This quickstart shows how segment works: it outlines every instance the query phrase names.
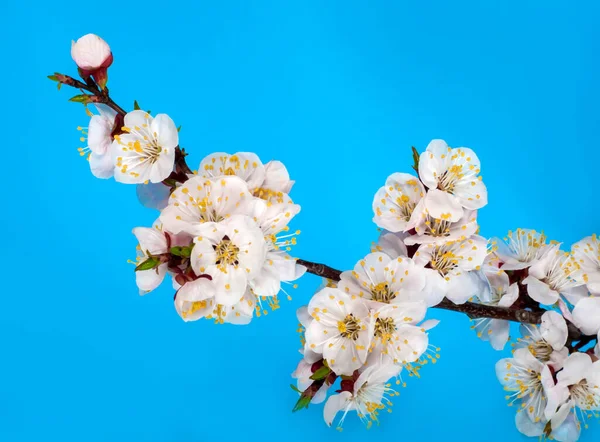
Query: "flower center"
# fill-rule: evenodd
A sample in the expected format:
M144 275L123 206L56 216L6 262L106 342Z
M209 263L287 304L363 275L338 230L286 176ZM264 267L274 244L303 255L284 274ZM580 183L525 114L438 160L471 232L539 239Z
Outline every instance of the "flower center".
M548 344L545 340L539 340L527 345L532 355L542 362L545 363L549 361L553 352L552 346Z
M450 227L452 223L450 221L439 219L433 218L428 215L425 222L426 230L425 234L435 237L445 237L450 235Z
M402 195L396 198L396 203L399 207L399 211L398 216L404 220L404 221L408 221L411 217L414 210L416 206L416 204L410 200L410 198L406 195Z
M450 193L452 193L458 181L464 177L464 174L462 170L463 166L461 165L453 165L448 169L439 177L438 182L438 189Z
M432 254L430 262L431 267L439 272L442 276L446 276L450 272L458 266L459 260L461 257L454 254L452 249L446 244L436 247Z
M193 314L198 311L206 308L207 306L207 302L208 301L204 300L202 301L198 301L190 303L189 309L185 310L182 310L182 314L183 318L185 318Z
M390 291L389 286L387 282L382 282L375 285L372 285L371 289L372 299L376 301L384 303L388 303L396 297L396 293Z
M338 329L342 337L347 338L352 340L356 340L361 329L360 319L355 318L351 313L345 317L343 321L338 321Z
M280 203L284 203L284 193L279 191L275 191L267 188L260 187L258 188L252 189L253 196L268 201Z
M575 400L579 408L589 410L596 410L600 405L600 393L596 393L594 390L594 387L588 384L586 379L582 379L579 383L572 386L570 388L571 397Z
M541 248L545 246L546 242L546 236L543 234L539 234L534 231L526 231L522 229L517 229L516 234L511 231L508 232L508 244L509 247L520 262L529 262L536 258Z
M377 318L376 320L374 333L376 337L381 338L382 341L389 341L396 330L395 324L392 318Z
M216 265L238 265L238 260L239 248L234 244L231 241L226 235L221 241L221 242L214 246L213 247L216 253Z

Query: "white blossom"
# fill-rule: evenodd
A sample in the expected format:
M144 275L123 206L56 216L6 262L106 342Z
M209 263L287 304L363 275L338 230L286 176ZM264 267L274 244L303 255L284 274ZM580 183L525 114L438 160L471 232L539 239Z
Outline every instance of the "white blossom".
M542 257L529 268L529 276L522 281L527 285L528 295L534 300L545 305L553 305L561 300L561 295L569 302L575 306L579 300L585 297L588 293L583 280L580 266L571 254L559 250L560 244L552 246Z
M425 293L429 307L436 305L445 297L457 304L462 304L472 297L480 294L484 290L488 290L488 282L479 273L472 270L479 270L487 255L487 241L481 237L476 235L465 240L455 241L450 241L440 244L422 244L415 254L414 259L416 265L422 267L426 273L426 282Z
M509 278L507 274L500 270L491 271L484 272L490 284L490 290L484 290L478 297L481 304L506 308L511 307L518 298L519 294L518 284L510 284ZM488 318L479 318L474 320L473 327L481 339L490 341L491 346L496 350L502 350L505 346L509 338L510 324L508 321Z
M565 361L569 354L569 350L565 347L568 337L568 329L567 324L563 316L557 312L553 311L547 311L542 316L542 321L539 326L528 324L521 324L520 330L522 335L517 341L515 348L527 348L533 356L540 361L551 366L555 371L561 369Z
M583 274L582 276L586 284L589 291L592 295L600 295L600 243L596 234L585 238L573 245L572 249L574 257L581 267Z
M373 221L380 227L392 232L400 232L406 230L417 205L425 193L425 189L419 179L409 174L401 173L393 173L386 181L385 186L381 187L375 195L372 206L374 214Z
M546 242L546 237L543 233L539 233L534 230L518 228L515 232L509 231L503 241L497 238L492 240L496 248L494 252L502 263L502 270L519 270L529 267L538 261L550 249Z
M308 312L314 319L305 330L306 347L314 352L322 354L329 367L338 375L352 375L355 370L362 366L365 362L373 333L373 329L368 308L360 299L353 299L342 291L334 288L325 288L313 296L308 306Z
M148 228L142 227L133 228L133 233L136 237L139 243L137 247L138 257L136 258L137 264L144 262L150 257L168 253L168 244L166 234L157 227ZM158 287L162 282L167 272L167 263L163 262L154 268L146 270L142 270L136 271L136 282L141 294L147 293Z
M417 302L403 302L396 304L383 305L372 312L372 321L374 321L374 334L371 346L373 355L382 354L389 356L395 364L405 364L417 361L427 350L429 341L426 329L418 325L424 318L428 307L424 301Z
M197 230L191 255L191 265L196 275L208 275L212 278L211 285L214 291L215 302L220 305L231 306L239 302L249 286L249 282L254 277L264 264L266 253L266 245L261 231L257 224L249 217L241 215L236 215L217 223L208 222L200 225Z
M434 218L457 222L463 215L463 209L475 210L481 208L487 204L487 190L480 177L480 163L478 158L472 150L464 147L452 149L442 140L432 140L425 151L420 155L419 164L419 176L424 185L430 189L425 197L425 207Z
M526 413L529 419L535 423L541 422L545 417L545 411L547 404L547 398L546 391L554 385L551 371L549 367L534 357L532 353L526 348L520 348L515 351L512 358L506 358L501 360L496 363L496 373L499 380L509 394L506 397L510 404L518 403L522 409L521 413Z
M579 428L579 424L577 417L578 408L581 415L585 417L587 413L594 412L600 410L600 361L593 362L591 357L585 353L577 352L570 355L564 364L564 368L557 373L557 382L555 386L550 389L549 400L546 410L546 416L565 415L571 411Z
M189 179L175 190L171 195L168 206L164 209L160 216L161 221L171 232L178 233L183 231L195 236L204 223L221 221L235 215L252 215L254 200L248 189L246 182L235 176L226 176L211 179L198 176Z
M186 282L177 290L174 301L175 307L177 312L184 321L194 321L212 315L215 304L214 294L215 292L210 279L206 277L199 277L198 279Z
M426 282L424 269L415 265L412 259L404 257L391 258L383 252L376 252L368 255L357 263L353 271L347 271L342 273L337 287L354 299L364 299L373 308L379 308L383 304L395 304L403 302L426 300L424 290Z
M288 224L300 210L300 206L290 202L282 203L271 203L259 199L253 202L253 218L261 229L266 243L266 258L261 268L256 275L249 283L256 295L263 297L269 297L277 295L281 288L281 283L295 281L305 273L306 268L296 264L296 259L292 258L287 252L296 241L295 237L299 232L288 234Z
M473 235L477 232L479 227L477 223L477 211L473 210L464 210L463 215L455 222L445 219L435 218L426 208L424 199L419 202L409 223L409 228L414 228L416 233L407 237L405 240L406 245L422 244L429 243L437 243L449 241L463 240Z
M272 161L264 165L256 154L249 152L240 152L233 154L218 152L205 157L201 162L199 168L199 174L204 177L213 178L234 175L246 181L251 193L256 197L273 202L284 202L294 183L289 177L288 171L280 161Z
M126 114L124 119L123 134L115 136L112 149L113 160L115 168L114 172L116 181L129 184L150 182L155 183L161 182L169 176L173 170L175 157L175 150L179 142L177 129L172 119L167 114L158 114L155 118L143 110L135 110Z
M533 437L546 438L550 440L555 440L559 442L575 442L579 439L581 427L576 415L570 409L570 404L564 404L549 421L544 418L536 421L532 420L528 413L519 411L516 414L515 420L517 428L524 436Z
M88 127L77 127L81 131L83 135L87 135L87 146L78 148L80 155L86 157L89 163L92 174L97 178L106 179L114 176L114 166L112 160L111 146L112 140L112 133L115 127L116 112L109 107L103 104L95 104L100 115L91 115L90 121ZM86 137L82 136L80 140L85 141Z
M402 368L392 364L370 365L364 369L354 384L352 391L343 391L339 394L330 397L324 407L324 419L328 426L331 426L338 412L344 412L338 423L337 427L341 429L347 413L352 410L356 411L360 419L367 424L368 428L374 422L379 422L378 414L382 411L391 406L391 402L388 396L392 397L399 394L391 388L391 384L388 381L399 374Z

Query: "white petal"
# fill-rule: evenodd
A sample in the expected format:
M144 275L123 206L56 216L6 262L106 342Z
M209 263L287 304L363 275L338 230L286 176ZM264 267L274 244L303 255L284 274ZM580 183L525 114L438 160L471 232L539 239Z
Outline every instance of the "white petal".
M510 325L508 321L496 320L492 320L490 326L490 343L493 348L498 351L503 350L509 338Z
M527 413L519 410L516 415L515 420L516 425L518 430L523 434L527 436L532 437L542 436L544 433L544 429L545 425L542 421L538 422L533 422Z
M93 175L97 178L106 179L110 178L114 176L114 167L110 152L103 155L92 153L89 158L90 168Z
M262 187L278 192L289 193L294 183L295 182L290 180L289 174L285 166L279 161L270 161L265 166L265 178Z
M408 255L407 249L405 245L403 239L408 235L403 233L394 233L383 231L380 235L376 247L376 251L382 252L387 254L390 258L394 259L398 257L407 257Z
M600 329L600 297L589 297L584 299L583 299L576 304L573 313L573 318L574 322L581 330L585 334L590 335L594 335L598 333Z
M528 277L523 280L523 284L527 285L527 293L532 299L545 305L552 305L560 298L557 292L553 290L546 284L530 274Z
M150 228L138 227L133 229L133 233L136 237L140 245L140 247L143 253L147 252L151 255L158 255L167 253L167 241L165 233L155 228Z
M568 336L568 330L566 322L562 315L554 311L547 311L542 316L542 322L540 327L540 331L544 339L556 350L563 348L566 343Z
M136 192L138 199L143 206L150 209L161 210L167 206L170 194L170 188L161 183L150 183L146 184L138 184L136 187ZM111 169L111 175L112 173L112 167Z
M587 374L591 368L593 363L589 355L585 353L577 352L570 355L567 359L564 364L563 370L558 373L557 376L558 381L567 385L573 385L581 381Z
M156 134L157 140L159 145L163 150L168 149L174 152L175 147L179 144L177 127L171 118L165 114L158 114L153 120L150 125L151 131Z
M438 179L447 168L447 155L449 151L449 148L445 141L436 139L430 142L425 152L420 155L419 164L419 177L427 187L431 189L437 187Z
M199 278L195 280L187 282L177 290L174 302L175 306L177 312L184 321L194 321L212 314L214 302L212 299L215 293L214 287L209 279L205 278Z
M336 415L339 411L344 410L348 407L352 395L349 391L344 391L339 394L331 396L327 401L324 407L323 412L324 419L327 425L331 426Z
M449 193L436 189L430 189L425 196L425 207L426 209L432 217L453 222L459 221L463 215L464 209L455 196Z
M240 301L246 290L247 286L247 278L244 270L240 268L236 269L232 266L228 266L226 273L216 268L207 268L207 273L212 277L212 281L217 292L215 296L216 303L226 306L231 306Z
M140 294L144 294L157 288L162 282L165 276L167 269L167 264L160 264L157 268L153 269L139 271L135 272L136 276L136 284L140 290Z

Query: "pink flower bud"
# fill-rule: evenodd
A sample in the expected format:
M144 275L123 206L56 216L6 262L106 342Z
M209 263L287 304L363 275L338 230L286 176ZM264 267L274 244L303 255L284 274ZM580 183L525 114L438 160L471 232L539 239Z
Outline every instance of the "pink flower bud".
M92 76L101 88L105 87L107 80L107 68L112 64L113 58L109 45L101 38L94 34L87 34L76 41L72 41L71 55L78 67L81 77L86 79Z
M78 67L84 71L90 72L102 67L108 67L112 62L112 55L109 45L101 38L94 34L87 34L76 41L72 41L71 55Z

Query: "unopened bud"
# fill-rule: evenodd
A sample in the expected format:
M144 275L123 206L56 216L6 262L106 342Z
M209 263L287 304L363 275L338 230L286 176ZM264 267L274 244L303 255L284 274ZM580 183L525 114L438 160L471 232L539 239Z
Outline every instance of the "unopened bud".
M72 42L71 54L73 59L78 66L81 77L87 80L91 75L102 90L104 88L108 79L107 69L113 63L113 57L109 45L101 38L94 34L88 34L75 41Z

